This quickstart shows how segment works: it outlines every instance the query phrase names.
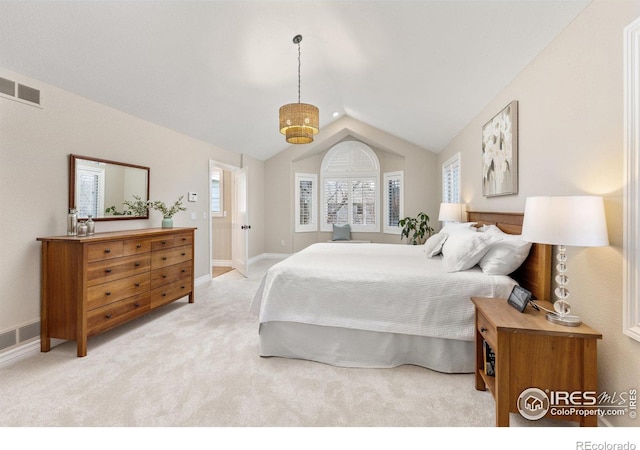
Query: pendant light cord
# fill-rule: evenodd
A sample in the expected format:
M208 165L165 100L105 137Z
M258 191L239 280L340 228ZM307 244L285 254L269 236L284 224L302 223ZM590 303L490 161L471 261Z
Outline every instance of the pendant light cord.
M298 103L300 103L301 93L300 95L301 89L300 90L301 80L301 51L300 42L297 43L298 47Z

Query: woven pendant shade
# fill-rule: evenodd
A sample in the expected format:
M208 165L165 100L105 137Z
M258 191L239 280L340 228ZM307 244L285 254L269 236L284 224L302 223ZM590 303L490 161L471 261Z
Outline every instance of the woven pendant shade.
M304 144L313 142L313 135L319 133L319 111L317 107L311 104L299 103L294 103L281 106L279 112L280 132L286 136L286 142L293 144Z
M300 102L300 74L301 70L300 53L300 43L302 40L302 35L295 35L292 42L298 46L298 103L292 103L281 106L279 112L279 124L280 132L286 136L286 141L291 144L307 144L313 142L313 135L319 133L319 109L313 105Z

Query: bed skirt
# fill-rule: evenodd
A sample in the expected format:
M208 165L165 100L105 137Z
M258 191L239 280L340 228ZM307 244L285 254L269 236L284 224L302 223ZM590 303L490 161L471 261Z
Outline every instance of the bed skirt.
M391 333L386 333L298 323L273 321L260 324L260 356L267 357L274 356L315 361L341 367L364 368L389 368L407 364L415 365L446 373L473 373L475 366L475 346L473 341L467 341Z

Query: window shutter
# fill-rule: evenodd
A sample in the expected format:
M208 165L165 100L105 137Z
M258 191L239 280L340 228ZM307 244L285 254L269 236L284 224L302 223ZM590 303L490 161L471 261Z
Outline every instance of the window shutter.
M384 232L392 234L400 234L401 230L398 225L400 220L403 216L403 171L384 173L384 205L385 209L384 214Z
M442 201L445 203L460 203L460 154L458 153L444 163L442 169L442 188L443 196Z
M295 174L295 221L295 232L308 232L317 231L317 208L316 204L317 200L317 174Z

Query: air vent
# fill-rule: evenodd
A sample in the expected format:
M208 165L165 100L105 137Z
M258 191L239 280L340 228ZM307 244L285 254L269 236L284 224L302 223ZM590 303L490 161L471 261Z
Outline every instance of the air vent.
M0 98L7 98L18 101L22 103L29 104L37 106L41 106L40 102L41 100L40 90L36 89L32 87L15 82L15 81L0 77Z
M0 77L0 93L11 96L15 96L15 82L7 79L3 78Z
M18 337L19 335L18 341L23 342L40 336L40 321L18 328Z
M15 330L10 330L12 331L5 332L0 334L0 350L2 350L13 346L17 344L16 334Z
M20 84L18 84L18 98L35 104L40 105L40 91L34 88Z

